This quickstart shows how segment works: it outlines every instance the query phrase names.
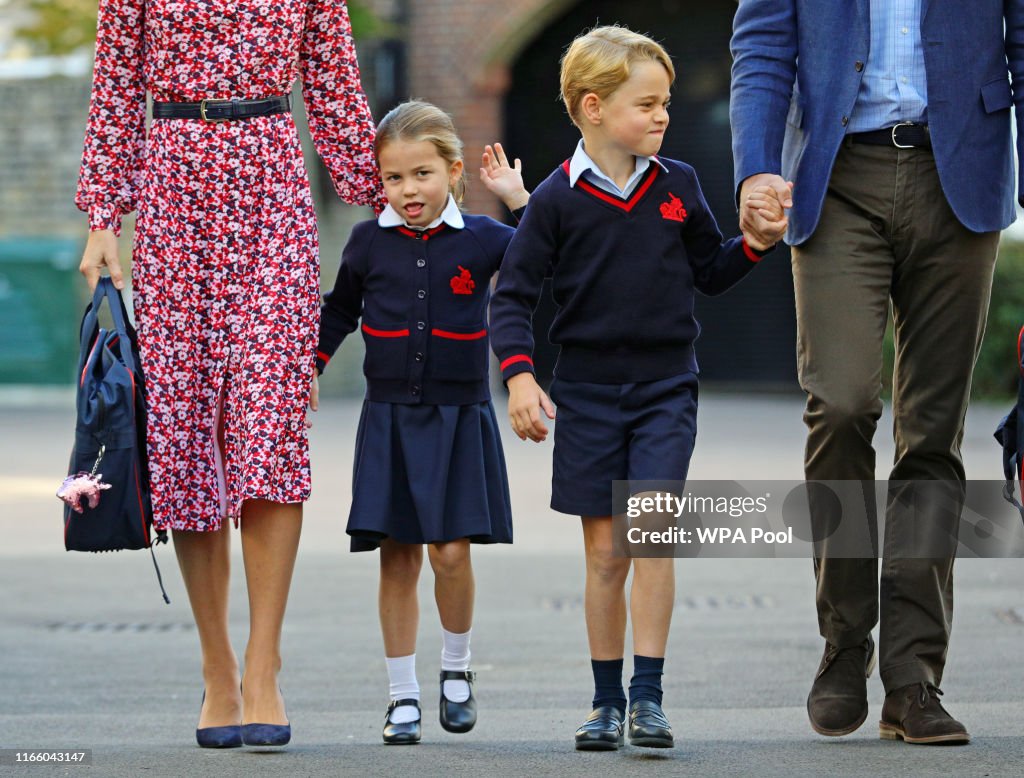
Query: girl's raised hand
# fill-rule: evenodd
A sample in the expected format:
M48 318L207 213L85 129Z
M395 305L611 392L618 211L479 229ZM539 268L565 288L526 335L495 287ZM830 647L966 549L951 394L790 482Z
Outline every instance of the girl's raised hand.
M501 199L509 209L514 211L526 205L530 195L525 188L522 176L522 164L520 159L515 159L511 166L501 143L496 143L492 146L487 144L482 156L481 179L489 191Z

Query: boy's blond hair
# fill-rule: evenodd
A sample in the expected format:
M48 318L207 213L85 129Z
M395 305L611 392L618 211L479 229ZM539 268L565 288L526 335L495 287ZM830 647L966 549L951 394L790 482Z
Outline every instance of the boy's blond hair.
M577 37L569 47L561 60L561 96L574 123L580 125L580 109L583 97L592 92L605 100L629 79L632 64L642 61L652 61L662 65L666 70L672 83L675 79L675 70L670 57L662 46L650 38L618 25L597 27Z
M438 107L425 101L411 100L396 106L380 122L377 127L374 145L376 159L379 167L381 149L388 143L395 141L418 142L427 141L433 144L442 158L450 165L463 159L463 144L449 115ZM452 192L458 205L462 204L466 189L464 173L456 183Z

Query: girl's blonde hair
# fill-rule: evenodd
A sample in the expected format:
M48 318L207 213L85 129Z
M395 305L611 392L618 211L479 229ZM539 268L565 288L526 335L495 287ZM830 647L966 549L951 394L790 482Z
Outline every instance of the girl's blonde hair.
M414 100L402 103L387 113L378 125L374 145L375 154L379 167L380 153L385 145L396 140L415 143L427 141L433 144L442 158L450 165L463 159L463 144L456 131L451 117L437 106L423 101ZM464 172L451 191L457 203L462 204L466 189L466 181Z
M592 92L605 100L629 79L632 64L641 61L652 61L662 65L666 70L671 82L675 82L675 70L667 51L651 38L618 25L596 27L577 37L569 47L561 60L561 95L572 121L579 127L581 102L585 95Z

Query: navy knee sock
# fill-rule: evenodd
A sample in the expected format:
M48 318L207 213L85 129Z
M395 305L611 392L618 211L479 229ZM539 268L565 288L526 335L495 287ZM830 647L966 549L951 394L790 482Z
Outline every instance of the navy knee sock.
M626 699L622 684L623 659L611 660L592 660L591 664L595 683L595 693L593 701L593 707L614 706L624 713L626 705Z
M629 688L629 700L631 705L635 702L641 700L649 700L661 705L662 701L662 687L661 680L664 664L664 658L656 658L634 655L634 671Z

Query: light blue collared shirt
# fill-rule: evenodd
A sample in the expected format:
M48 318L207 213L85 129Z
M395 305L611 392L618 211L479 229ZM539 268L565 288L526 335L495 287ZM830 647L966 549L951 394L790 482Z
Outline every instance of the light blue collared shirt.
M449 194L447 203L440 216L425 227L419 227L408 224L402 217L390 204L386 205L378 218L378 225L383 228L390 228L404 226L410 229L421 231L432 229L444 223L456 229L463 229L465 225L463 217L453 196Z
M584 142L581 138L570 162L569 175L570 186L574 187L581 176L588 182L610 193L623 198L628 199L638 186L643 175L649 168L652 161L656 162L666 173L668 169L656 156L650 157L635 156L636 166L624 189L620 189L613 179L606 175L585 151Z
M856 101L846 133L863 132L886 128L901 122L927 123L927 84L920 28L922 0L870 0L870 49ZM965 14L969 12L965 3Z

